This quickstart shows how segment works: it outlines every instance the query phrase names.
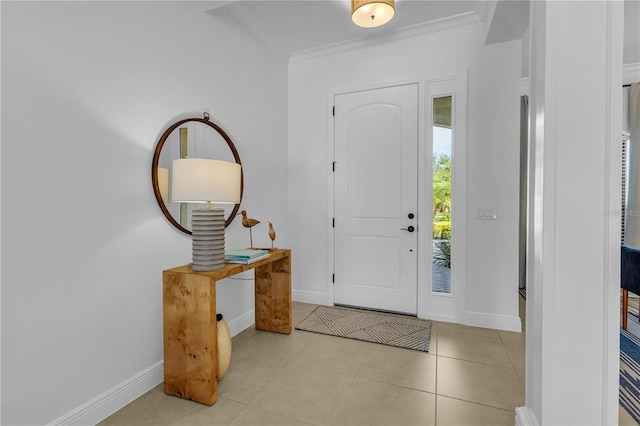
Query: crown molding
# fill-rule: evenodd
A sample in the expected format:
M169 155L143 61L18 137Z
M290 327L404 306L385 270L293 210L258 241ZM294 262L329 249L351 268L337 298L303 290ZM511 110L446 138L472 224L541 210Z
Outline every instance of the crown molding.
M390 43L413 38L444 31L474 26L483 23L482 18L474 11L465 13L431 21L400 29L384 35L362 39L354 39L327 45L302 51L293 52L290 58L290 62L295 62L307 60L314 58L347 51L385 43Z

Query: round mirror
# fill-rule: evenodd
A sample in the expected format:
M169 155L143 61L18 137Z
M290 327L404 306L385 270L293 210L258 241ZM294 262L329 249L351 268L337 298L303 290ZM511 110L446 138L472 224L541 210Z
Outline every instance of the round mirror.
M171 202L170 185L173 160L183 158L201 158L221 160L241 164L237 150L228 135L217 125L209 121L209 117L207 113L203 118L189 118L181 120L173 124L162 134L155 148L152 165L152 181L154 193L159 206L167 219L176 227L187 234L191 234L191 211L199 205L192 203L177 203ZM229 225L238 213L240 203L233 205L217 205L225 209L225 226ZM243 179L241 179L241 199L243 190Z

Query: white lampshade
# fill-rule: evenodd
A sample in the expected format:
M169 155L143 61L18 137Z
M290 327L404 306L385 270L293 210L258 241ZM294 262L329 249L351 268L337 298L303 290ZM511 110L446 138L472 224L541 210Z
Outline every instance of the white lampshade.
M192 209L192 256L193 262L191 266L194 271L212 271L224 268L225 213L223 208L211 208L211 203L236 204L240 202L241 190L241 168L239 164L216 160L206 159L178 159L173 161L171 196L172 201L186 203L207 203L206 209Z
M188 158L173 160L171 198L172 202L197 203L207 203L236 204L240 202L241 182L241 168L239 164L217 160Z
M357 25L361 27L370 28L377 27L385 24L391 20L395 13L394 4L395 4L394 0L352 0L352 21Z

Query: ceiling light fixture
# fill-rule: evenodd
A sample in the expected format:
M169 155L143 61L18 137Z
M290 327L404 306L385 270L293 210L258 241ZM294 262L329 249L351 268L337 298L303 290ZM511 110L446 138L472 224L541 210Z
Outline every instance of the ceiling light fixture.
M385 24L391 20L395 13L394 0L352 0L352 21L357 25L361 27L370 28L377 27Z

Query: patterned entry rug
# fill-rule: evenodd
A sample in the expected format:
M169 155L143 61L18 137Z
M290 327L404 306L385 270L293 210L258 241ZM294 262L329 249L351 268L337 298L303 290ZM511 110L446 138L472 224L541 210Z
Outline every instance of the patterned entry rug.
M408 316L375 312L365 310L341 307L319 306L295 328L299 330L359 340L427 352L429 348L431 325L430 321Z
M620 389L619 396L620 404L636 421L640 423L640 339L631 333L621 328L620 343Z

